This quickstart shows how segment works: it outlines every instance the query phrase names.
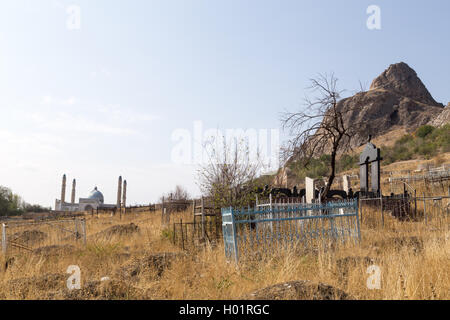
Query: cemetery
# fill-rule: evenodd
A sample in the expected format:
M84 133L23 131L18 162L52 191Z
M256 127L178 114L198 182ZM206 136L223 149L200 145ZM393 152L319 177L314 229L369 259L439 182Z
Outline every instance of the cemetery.
M414 177L410 174L408 182L397 178L394 183L392 172L383 171L380 150L372 143L368 143L360 154L359 174L343 174L336 188L330 189L326 197L322 197L324 186L320 179L305 178L305 188L264 187L257 190L253 207L218 207L213 199L176 200L171 197L163 198L161 203L147 206L127 206L119 201L124 198L121 192L118 196L118 209L100 208L71 216L49 217L44 220L5 222L2 229L3 289L0 293L4 298L109 299L113 298L152 299L206 299L269 297L280 296L291 299L308 299L313 295L321 299L444 298L448 288L435 283L440 269L448 263L447 254L437 249L448 244L449 231L449 194L424 194ZM64 289L64 284L68 277L64 273L66 265L79 264L83 281L79 290ZM383 271L382 290L367 290L366 285L368 267ZM413 286L422 264L432 266L426 280L433 286L424 285L419 292ZM251 275L233 271L228 267L231 262L239 270L258 269ZM404 280L391 282L392 278Z

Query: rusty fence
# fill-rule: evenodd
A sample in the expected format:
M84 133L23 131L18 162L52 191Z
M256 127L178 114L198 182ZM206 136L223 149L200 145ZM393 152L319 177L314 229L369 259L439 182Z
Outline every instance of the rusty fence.
M75 245L77 244L86 245L86 222L84 218L74 218L72 219L65 219L50 221L31 222L7 223L2 223L2 235L1 242L3 255L13 255L18 253L35 251L45 247L60 245Z
M179 222L172 224L172 236L171 234L173 244L178 246L184 250L188 250L194 248L207 244L215 245L222 240L222 236L221 217L212 217L203 221L184 222L181 218Z
M450 220L450 196L424 196L386 196L375 198L365 198L359 199L360 217L362 225L369 228L384 227L388 227L397 222L412 222L442 228L448 227Z

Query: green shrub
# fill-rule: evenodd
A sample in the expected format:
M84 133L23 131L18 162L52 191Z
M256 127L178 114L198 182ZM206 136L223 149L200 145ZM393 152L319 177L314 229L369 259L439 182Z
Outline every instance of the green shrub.
M408 134L403 136L398 140L397 139L396 144L403 145L410 143L413 141L414 141L414 137L412 135Z
M398 139L392 147L381 147L381 155L383 159L383 165L387 165L399 161L403 161L418 158L422 158L429 159L442 152L450 152L450 123L439 128L427 125L421 126L414 135L410 134L405 135ZM297 161L291 168L299 181L303 181L306 175L312 178L326 177L329 173L330 155L322 155L321 157L312 160L307 168L302 161ZM337 174L347 170L358 167L359 155L350 155L346 154L339 158L336 163Z
M422 138L424 138L434 131L436 129L432 126L430 125L424 125L420 127L419 127L416 133L416 136Z
M174 237L174 233L173 230L167 229L163 229L161 232L161 237L162 239L166 239L172 241L173 241Z

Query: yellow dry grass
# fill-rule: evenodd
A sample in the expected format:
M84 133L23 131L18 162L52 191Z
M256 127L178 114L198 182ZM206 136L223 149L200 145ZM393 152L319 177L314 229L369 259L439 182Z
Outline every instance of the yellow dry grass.
M142 213L121 218L108 216L87 218L88 242L86 247L80 246L69 252L52 255L21 254L14 257L0 273L0 298L5 299L238 299L256 290L272 285L294 280L307 280L331 285L344 291L356 299L450 299L450 245L448 220L438 228L430 224L426 226L421 222L400 222L392 218L388 227L382 229L379 225L373 228L362 226L362 240L359 245L351 244L339 246L333 249L299 254L289 250L264 260L246 262L238 266L225 260L223 246L205 248L177 256L168 264L149 263L145 258L160 253L181 253L180 249L172 245L162 227L160 213ZM78 293L70 293L66 288L66 279L70 276L65 273L69 265L80 266L83 290ZM371 290L367 288L367 258L372 259L381 269L381 290ZM91 236L115 225L128 224L132 222L140 227L140 233L95 237ZM123 270L140 266L132 277L122 277ZM101 277L108 277L112 280L99 284ZM186 222L190 217L190 212L181 214ZM376 217L377 209L369 213ZM419 239L411 242L407 239ZM161 273L156 272L161 267ZM179 220L180 216L173 219Z

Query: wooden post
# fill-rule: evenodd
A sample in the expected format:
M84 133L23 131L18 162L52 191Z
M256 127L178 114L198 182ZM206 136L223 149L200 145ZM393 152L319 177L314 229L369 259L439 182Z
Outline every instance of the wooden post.
M359 207L360 215L361 225L363 222L363 212L361 204L362 205L361 197L359 197L358 202L359 202L359 206L357 207Z
M273 219L274 218L273 209L273 203L272 194L271 192L269 196L270 204L270 214L269 219ZM271 221L269 225L269 227L272 233L273 231L273 222Z
M161 206L161 225L164 225L165 221L164 212L165 214L164 209L164 201L165 199L163 195Z
M4 255L5 257L7 253L7 226L4 222L2 225L2 251Z
M75 229L74 227L76 241L78 241L79 234L78 231L78 221L76 217L74 220L74 225Z
M427 226L427 219L426 208L426 204L425 193L423 193L424 210L425 225L426 224Z
M87 240L86 242L87 237L86 236L86 221L87 220L83 219L81 221L81 228L82 232L83 240L84 245L86 245Z
M415 208L414 213L414 219L417 219L417 192L415 188L414 190L414 204Z
M193 199L193 211L192 209L193 213L193 232L195 236L196 226L196 217L195 213L196 201L197 200Z
M381 192L380 194L380 208L381 212L382 224L383 229L385 225L384 223L384 219L383 204L383 200Z
M181 218L180 221L180 225L181 233L182 247L183 251L185 249L184 244L184 235L183 226L183 222Z
M176 224L174 221L173 226L173 244L176 245Z
M390 180L389 178L390 182L390 188L391 194L394 193L393 190L393 179L392 172L390 172Z
M206 234L205 225L205 218L204 203L204 199L202 196L201 201L201 206L202 214L201 218L202 226L202 237L205 238L205 232Z

